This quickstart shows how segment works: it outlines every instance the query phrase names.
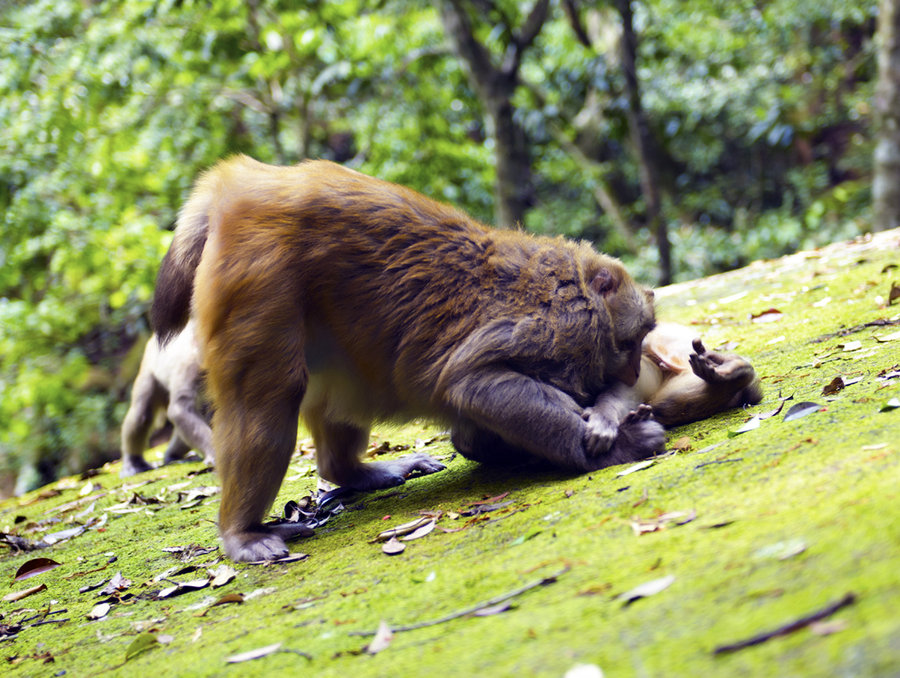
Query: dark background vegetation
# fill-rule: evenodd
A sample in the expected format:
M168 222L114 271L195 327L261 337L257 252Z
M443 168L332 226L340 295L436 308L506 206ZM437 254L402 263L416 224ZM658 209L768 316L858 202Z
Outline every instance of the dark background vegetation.
M460 206L485 222L520 222L530 231L582 238L623 259L646 283L692 278L861 233L869 228L874 144L873 101L877 76L875 0L662 0L598 2L481 0L280 2L275 0L129 0L122 2L44 0L0 3L0 467L7 478L19 477L18 489L118 456L118 427L148 329L146 314L157 270L180 206L198 172L229 153L243 152L273 164L326 157Z

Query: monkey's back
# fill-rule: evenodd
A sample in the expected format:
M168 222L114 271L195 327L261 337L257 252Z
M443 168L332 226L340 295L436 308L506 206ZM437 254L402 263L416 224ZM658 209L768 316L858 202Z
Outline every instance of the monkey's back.
M603 380L603 357L609 350L609 318L603 303L587 284L601 267L626 276L619 262L580 244L485 227L459 211L402 187L323 161L309 161L293 167L274 167L240 156L219 164L200 180L182 214L182 222L207 214L209 231L193 293L201 342L210 342L228 327L231 339L265 350L287 350L299 340L311 375L329 375L336 385L346 373L348 383L364 383L370 392L353 394L378 418L401 412L434 411L438 377L451 351L480 327L503 318L515 320L541 313L545 329L543 354L554 375L565 364L565 372L586 375L587 380ZM244 322L237 314L263 313L263 308L277 309L260 322Z

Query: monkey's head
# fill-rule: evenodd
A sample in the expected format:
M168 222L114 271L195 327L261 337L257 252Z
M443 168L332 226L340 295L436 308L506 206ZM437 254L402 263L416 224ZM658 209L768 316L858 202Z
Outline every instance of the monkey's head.
M653 291L635 283L620 264L615 261L597 271L591 279L591 289L603 299L609 315L615 347L607 362L606 369L607 375L622 382L628 386L633 386L637 381L640 371L642 342L647 334L655 325L654 298Z

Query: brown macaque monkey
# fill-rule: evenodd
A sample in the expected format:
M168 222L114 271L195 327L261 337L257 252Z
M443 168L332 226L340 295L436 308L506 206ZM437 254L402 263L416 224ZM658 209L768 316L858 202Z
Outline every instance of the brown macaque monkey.
M292 525L264 526L260 523L277 493L293 451L301 411L315 441L319 474L337 485L364 490L394 486L413 473L431 473L444 467L426 454L415 454L389 461L362 463L372 421L425 416L447 422L464 445L477 430L565 469L582 472L649 456L656 447L643 441L641 430L660 426L645 416L624 417L619 437L609 442L592 435L583 410L609 383L637 383L643 338L655 323L651 292L636 284L617 260L595 252L589 245L485 227L463 213L404 188L324 161L309 161L293 167L273 167L240 155L220 163L200 178L181 213L172 246L161 264L152 311L154 328L164 343L194 315L209 392L214 405L213 441L222 487L219 528L227 555L237 561L271 560L288 552L284 540L299 533Z
M663 426L672 427L700 420L733 407L759 403L762 398L760 383L751 364L740 356L708 351L691 328L671 323L660 323L644 338L639 378L634 385L614 384L601 394L594 406L585 409L585 416L593 436L606 442L619 438L621 423L637 413L650 414Z
M198 406L201 377L193 322L189 322L182 331L164 346L160 347L158 337L152 336L147 342L138 373L132 388L130 406L122 425L122 476L127 477L153 468L142 456L158 413L164 410L167 418L173 425L173 433L164 455L163 465L182 458L192 449L199 451L208 465L214 462L212 435L204 408Z

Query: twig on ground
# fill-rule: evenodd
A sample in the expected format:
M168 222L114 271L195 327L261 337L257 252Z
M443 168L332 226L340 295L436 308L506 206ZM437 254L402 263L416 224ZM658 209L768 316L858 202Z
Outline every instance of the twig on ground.
M553 574L532 582L516 589L436 619L399 626L390 626L393 633L414 630L440 624L472 614L484 608L491 607L518 596L532 589L553 583L570 569L568 565L559 571ZM351 631L349 635L368 636L374 636L376 631Z
M695 466L695 470L701 468L705 466L717 464L732 463L743 461L743 458L736 458L732 459L716 460L712 461L704 462Z
M729 653L765 642L773 638L789 634L827 617L839 610L855 602L856 596L852 593L847 593L844 597L820 610L791 622L771 631L762 633L742 641L716 647L712 653L716 655Z

